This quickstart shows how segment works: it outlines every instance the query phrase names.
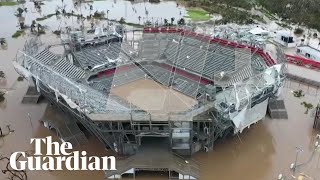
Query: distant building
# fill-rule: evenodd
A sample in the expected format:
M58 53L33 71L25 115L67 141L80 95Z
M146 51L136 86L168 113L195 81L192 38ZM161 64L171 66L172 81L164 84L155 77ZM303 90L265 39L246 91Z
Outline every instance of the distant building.
M276 32L276 38L275 36L274 41L284 46L289 47L294 47L296 46L296 42L295 42L293 37L290 32L286 31L280 31Z
M297 52L297 54L309 59L314 59L312 60L319 61L320 63L320 50L314 48L309 46L300 46L298 47L297 48L296 54Z
M269 35L269 31L267 31L259 27L257 27L253 29L248 32L252 34L254 35L261 36L268 36Z

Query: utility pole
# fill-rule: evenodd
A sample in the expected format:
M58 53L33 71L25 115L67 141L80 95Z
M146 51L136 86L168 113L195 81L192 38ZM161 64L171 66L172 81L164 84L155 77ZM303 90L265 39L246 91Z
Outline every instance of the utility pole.
M30 113L28 113L28 117L32 130L32 134L33 132L34 127L33 129L33 123L32 122Z
M296 156L294 164L292 165L291 166L293 170L293 172L295 172L297 167L298 156L300 152L304 152L303 151L300 147L296 147Z

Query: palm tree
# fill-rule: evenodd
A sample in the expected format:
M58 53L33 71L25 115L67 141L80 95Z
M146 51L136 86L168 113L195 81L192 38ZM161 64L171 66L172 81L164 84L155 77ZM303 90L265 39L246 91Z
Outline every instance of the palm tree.
M302 106L303 104L306 109L305 114L308 114L309 109L312 109L313 107L314 106L310 103L308 103L304 101L304 102L301 103Z
M185 25L185 20L186 19L182 18L178 21L178 25Z
M36 22L37 21L33 20L31 26L31 32L34 32L34 28L36 27Z
M172 26L175 19L173 16L171 19L171 24Z
M19 19L19 25L21 30L24 29L25 29L24 18L20 18L22 19Z
M43 29L42 25L38 23L37 28L38 32L42 31Z
M298 97L299 98L304 96L304 94L302 90L295 90L297 91L293 91L293 93L294 97Z
M4 94L5 96L5 92L0 91L0 102L3 102L5 99Z
M164 21L164 25L167 26L168 26L168 21L165 17Z
M58 8L55 13L57 17L60 13L59 9Z
M5 45L6 43L6 39L4 38L0 38L0 45ZM3 71L0 71L0 75L1 73Z
M5 73L2 71L0 71L0 78L5 78Z
M19 7L17 10L18 14L17 16L21 17L23 12L25 11L23 9Z

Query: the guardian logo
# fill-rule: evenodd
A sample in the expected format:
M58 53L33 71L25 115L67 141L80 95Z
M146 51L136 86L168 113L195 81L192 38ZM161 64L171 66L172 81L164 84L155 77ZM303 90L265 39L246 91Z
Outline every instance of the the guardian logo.
M116 160L114 156L109 156L101 157L93 156L87 157L86 151L82 151L80 156L80 151L75 151L71 152L72 149L72 144L68 142L63 142L60 146L58 142L52 142L52 137L49 137L43 138L31 138L30 144L34 143L35 147L35 152L33 156L27 156L25 152L16 152L11 155L10 160L10 166L15 170L27 170L25 169L34 170L63 170L64 166L68 170L116 170ZM41 154L41 147L42 143L46 144L47 148L46 154ZM21 155L22 160L16 158ZM54 152L51 150L54 149ZM68 149L70 152L67 152Z

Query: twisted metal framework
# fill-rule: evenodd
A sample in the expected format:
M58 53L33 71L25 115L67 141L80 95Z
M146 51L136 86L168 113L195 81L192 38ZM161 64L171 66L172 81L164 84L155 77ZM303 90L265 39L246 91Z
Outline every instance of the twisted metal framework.
M207 150L212 148L215 140L230 133L242 131L236 128L233 120L241 110L253 107L270 97L276 96L277 89L282 86L282 79L277 79L284 70L278 71L269 60L273 58L258 48L266 46L260 43L246 51L245 45L236 43L222 38L218 39L195 33L190 31L191 27L185 27L174 33L169 33L170 28L166 28L165 33L152 33L144 32L141 39L135 38L139 48L131 47L125 42L118 42L121 46L111 46L112 42L107 41L106 45L96 46L89 48L77 47L73 44L69 44L64 40L65 51L62 56L55 57L51 54L42 54L53 59L54 64L68 65L77 76L73 76L54 67L53 63L42 58L32 56L46 51L39 39L27 41L24 51L19 51L15 63L16 71L28 78L34 80L39 90L63 111L70 114L101 140L108 148L120 154L128 154L127 149L131 148L135 150L141 143L141 137L150 136L171 137L170 143L172 148L182 148L187 147L189 155L203 148ZM110 90L100 86L95 86L100 79L90 81L90 77L97 74L92 68L86 67L86 63L92 58L99 58L104 55L111 59L108 52L119 52L115 60L115 71L110 80L111 88L122 85L119 80L124 77L121 70L124 66L132 66L136 71L128 75L130 80L121 83L126 83L136 80L134 76L141 78L148 77L152 80L195 99L198 103L187 110L178 112L171 112L167 114L153 114L136 106L116 95L110 94ZM285 62L282 49L275 48L277 53L274 57L278 60L278 64ZM207 85L215 86L216 90L212 99L207 100ZM189 140L172 136L176 133L189 133ZM231 54L226 47L231 44L236 50ZM226 59L231 61L230 67L225 66ZM91 43L97 43L102 40L91 39ZM97 65L98 67L104 63L102 58ZM211 67L207 66L210 61L215 64ZM237 40L236 36L225 36ZM182 150L178 149L178 153L186 154ZM83 57L84 64L78 58ZM263 60L267 61L257 65ZM83 75L78 71L84 71ZM72 60L74 64L68 62Z

